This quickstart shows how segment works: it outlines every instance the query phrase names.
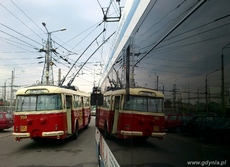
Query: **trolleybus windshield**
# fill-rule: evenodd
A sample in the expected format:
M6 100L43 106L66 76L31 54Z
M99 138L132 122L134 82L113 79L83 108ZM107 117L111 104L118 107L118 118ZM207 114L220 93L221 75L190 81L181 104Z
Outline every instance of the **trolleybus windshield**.
M130 97L129 101L125 101L124 104L124 110L132 110L144 112L155 112L162 113L163 111L163 99L161 98L156 98L140 96L130 96Z
M52 110L58 110L62 109L62 105L61 94L44 94L40 95L19 95L17 96L16 109L17 112L24 111L35 111Z

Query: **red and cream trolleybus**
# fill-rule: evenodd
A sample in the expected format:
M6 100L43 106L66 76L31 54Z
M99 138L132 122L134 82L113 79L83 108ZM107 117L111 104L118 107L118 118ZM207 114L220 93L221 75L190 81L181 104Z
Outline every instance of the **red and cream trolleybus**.
M134 87L135 88L129 88L129 93L127 96L127 90L125 89L114 90L108 91L103 94L103 104L97 107L96 118L96 125L99 129L104 131L105 138L110 135L114 135L119 138L128 138L139 137L143 138L154 137L160 139L164 139L166 134L164 131L164 118L165 114L163 112L164 95L161 92L155 91L151 89Z
M36 140L40 138L49 138L64 139L68 137L77 138L78 132L79 130L87 127L90 122L91 117L90 112L89 94L75 89L75 90L60 87L56 86L33 86L18 90L16 94L16 109L14 115L14 129L13 136L15 140L20 141L20 139L29 138Z

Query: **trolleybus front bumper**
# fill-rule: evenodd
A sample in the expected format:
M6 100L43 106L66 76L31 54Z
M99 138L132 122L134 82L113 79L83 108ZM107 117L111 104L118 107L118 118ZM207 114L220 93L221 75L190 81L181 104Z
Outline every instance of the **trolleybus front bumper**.
M143 133L139 131L127 131L121 130L120 133L121 135L128 136L143 136ZM160 132L155 133L157 132L152 132L151 135L153 137L163 139L165 137L166 133L164 132L158 133Z
M142 132L134 131L126 131L122 130L120 131L121 135L128 136L141 136L144 134Z
M12 136L16 138L29 138L30 137L30 133L12 133Z
M160 138L161 139L165 139L163 138L167 135L166 134L165 132L158 133L154 132L150 135L152 135L152 137Z
M55 137L56 135L57 139L61 138L59 137L64 134L64 131L52 131L50 132L42 132L42 137ZM30 133L14 133L16 132L12 133L12 135L15 139L17 141L21 141L19 140L23 138L27 138L31 137Z
M56 136L60 136L64 134L64 131L54 131L50 132L42 132L42 136L45 137Z

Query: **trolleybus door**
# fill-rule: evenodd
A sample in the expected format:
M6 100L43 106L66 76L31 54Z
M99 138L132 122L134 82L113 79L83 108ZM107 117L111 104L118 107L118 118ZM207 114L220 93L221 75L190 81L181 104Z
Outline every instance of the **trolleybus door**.
M114 111L114 117L113 121L112 134L116 134L117 132L117 126L118 122L119 112L121 106L120 104L121 100L120 96L116 96L114 97L113 95L112 99L113 103L112 104L112 111Z
M67 116L67 124L68 134L72 134L72 128L71 124L72 126L71 116L72 102L72 96L68 95L66 95L66 110L67 114L66 112Z

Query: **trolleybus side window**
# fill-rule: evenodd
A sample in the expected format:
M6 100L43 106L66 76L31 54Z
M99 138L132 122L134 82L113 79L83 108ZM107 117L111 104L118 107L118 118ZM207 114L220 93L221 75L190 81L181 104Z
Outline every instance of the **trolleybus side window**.
M89 105L89 98L87 97L83 97L84 105L84 107L88 107Z
M120 109L120 96L115 96L115 109Z
M67 95L66 97L66 101L67 109L71 109L72 101L72 96Z
M78 98L78 107L82 107L82 99L79 95Z
M110 107L110 96L104 96L104 98L103 107L108 108Z
M81 100L80 96L76 95L74 97L74 108L82 107L81 106Z

